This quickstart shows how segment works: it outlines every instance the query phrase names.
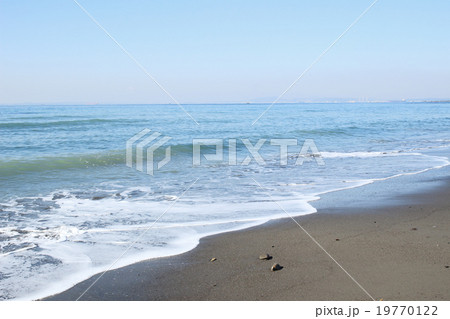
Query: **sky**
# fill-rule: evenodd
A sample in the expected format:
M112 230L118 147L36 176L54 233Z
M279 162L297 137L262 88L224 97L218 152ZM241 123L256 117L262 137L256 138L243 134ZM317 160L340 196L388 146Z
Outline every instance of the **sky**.
M319 0L311 1L221 0L211 1L77 0L179 103L273 102L374 0ZM72 0L0 0L0 104L136 104L174 103ZM339 99L365 101L412 99L450 99L450 0L379 0L361 20L340 39L280 101L322 101Z

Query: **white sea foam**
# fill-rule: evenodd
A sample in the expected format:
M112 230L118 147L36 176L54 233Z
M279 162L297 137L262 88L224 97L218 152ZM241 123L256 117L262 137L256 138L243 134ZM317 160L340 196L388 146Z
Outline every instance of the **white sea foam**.
M50 212L40 212L40 219L48 219L43 228L38 220L28 220L22 224L18 220L16 227L5 227L0 229L1 235L10 238L9 243L13 245L28 244L0 255L2 261L0 269L4 274L14 274L10 277L1 279L7 298L30 298L30 294L24 297L21 287L26 291L34 291L33 298L40 297L66 289L75 283L109 267L133 241L136 241L126 257L113 264L115 268L149 258L178 254L195 247L201 237L213 234L244 228L263 223L272 218L283 217L278 213L272 213L277 209L276 205L261 205L261 200L255 199L246 202L198 201L193 206L192 199L181 199L157 224L153 224L178 196L163 196L163 202L158 195L152 202L145 196L129 200L114 196L96 200L89 198L78 198L66 190L57 192L61 195L55 198L55 194L44 196L42 200L52 200L56 204ZM307 214L315 211L308 201L316 198L274 197L295 215ZM19 213L24 210L22 206L11 203L10 209ZM128 196L132 191L149 192L149 188L135 189L122 192ZM37 201L41 202L41 198L26 198L30 202ZM30 266L17 268L20 262ZM47 288L49 281L56 283Z
M271 219L310 214L317 211L311 204L323 194L366 185L374 182L423 172L450 164L446 157L415 153L391 152L323 152L322 156L327 160L327 171L313 166L306 179L302 180L302 167L298 168L295 175L290 171L273 167L263 170L264 174L252 175L260 172L262 168L248 166L242 171L238 171L240 184L236 186L234 179L212 178L210 174L202 177L208 181L205 187L198 184L199 188L180 197L181 189L170 189L164 194L156 185L127 187L116 183L104 183L102 188L78 190L65 189L54 191L44 196L17 198L2 204L4 210L11 213L9 225L0 229L0 238L7 238L8 245L2 245L0 269L3 299L35 299L62 291L99 272L120 267L149 258L174 255L193 249L202 237L259 225ZM247 175L254 176L265 188L261 189L250 179L245 179ZM126 249L128 254L118 260Z

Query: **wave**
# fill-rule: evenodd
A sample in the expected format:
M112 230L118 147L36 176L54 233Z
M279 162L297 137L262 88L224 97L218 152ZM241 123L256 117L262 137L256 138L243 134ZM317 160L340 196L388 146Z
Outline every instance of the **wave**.
M131 120L117 119L85 119L83 120L65 120L61 121L39 122L16 122L0 123L0 129L4 128L9 129L18 129L41 128L56 127L65 126L69 127L78 126L95 125L108 123L119 122L128 122Z
M56 156L46 156L31 158L4 160L0 160L0 178L33 172L41 172L45 171L84 168L101 167L124 164L125 166L126 158L126 149L120 150L112 150L95 153L85 154L76 154ZM171 146L171 157L182 156L188 154L192 154L192 144L177 144ZM155 151L155 156L164 156L165 148L161 147ZM205 150L209 148L213 149L213 146L204 146Z
M38 172L54 170L60 170L76 168L84 168L104 166L115 165L125 163L125 150L121 151L112 151L90 154L84 154L67 156L43 157L31 159L0 160L0 178L33 172Z
M0 159L0 178L10 176L32 172L38 172L54 170L60 170L76 168L85 168L100 167L123 164L125 165L126 159L126 148L119 150L109 150L96 153L63 155L55 156L44 156L31 158L9 159L11 160ZM193 147L193 143L183 143L179 144L168 145L158 148L155 152L155 157L165 157L165 150L167 146L171 146L171 154L172 160L178 157L182 157L188 155L192 158ZM215 145L201 145L202 152L216 152ZM236 150L247 149L243 143L237 143ZM225 142L224 149L226 150L228 147ZM144 161L146 155L144 151Z
M88 154L76 154L64 156L48 156L26 159L0 160L0 178L34 172L40 172L58 170L91 168L96 167L101 167L125 164L126 158L126 149L114 150ZM372 152L321 152L318 154L309 154L306 156L320 156L325 159L342 158L366 158L379 157L402 156L425 156L419 153L396 151L374 151ZM192 143L171 145L171 151L172 161L176 158L188 155L192 157ZM161 147L155 151L155 156L159 156L164 157L165 152L165 148ZM215 151L215 146L207 145L202 147L202 151ZM245 148L244 144L238 143L237 147L238 151Z
M332 128L322 129L300 130L295 130L290 133L297 134L311 136L341 136L346 135L351 136L360 131L363 130L366 132L369 129L365 127L349 126L348 127Z
M320 155L324 158L366 158L379 157L402 156L425 156L420 153L415 153L396 151L357 151L355 152L320 152Z

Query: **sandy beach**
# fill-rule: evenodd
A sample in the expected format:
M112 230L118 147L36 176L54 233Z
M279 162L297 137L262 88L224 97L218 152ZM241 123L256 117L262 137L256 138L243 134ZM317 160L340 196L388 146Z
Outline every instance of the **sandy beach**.
M450 319L450 79L450 0L424 1L88 1L0 1L1 26L0 79L0 300L2 317L80 317L98 313L111 318L161 314L166 318L215 317L278 317L292 313L302 317L343 316L363 319L375 316L428 316ZM254 301L289 301L278 307ZM219 301L249 301L231 307ZM77 303L33 301L113 301ZM136 303L115 301L176 301ZM347 311L336 311L340 303ZM180 301L218 301L206 303Z
M422 183L434 183L427 190L388 196L389 186L394 189L407 182L409 177L403 177L391 182L333 193L326 195L313 206L319 207L317 213L294 218L315 240L317 244L290 218L272 221L258 227L204 238L194 250L176 256L149 260L108 272L79 300L372 300L450 300L450 182L448 177L436 177L443 174L448 176L448 168L429 177L424 173ZM98 276L94 276L64 292L45 299L50 300L76 300ZM342 199L343 206L331 207L329 203L336 202L336 196ZM259 260L259 255L267 253L274 258L270 260ZM273 272L270 267L278 262L284 269ZM379 200L378 196L386 197L384 205L372 205ZM367 194L359 201L355 199L362 194Z

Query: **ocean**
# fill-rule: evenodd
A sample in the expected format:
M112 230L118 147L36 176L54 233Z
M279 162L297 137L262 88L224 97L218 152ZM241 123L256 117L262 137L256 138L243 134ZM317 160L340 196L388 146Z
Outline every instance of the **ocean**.
M316 213L314 203L322 194L365 185L409 174L416 174L450 164L447 154L450 147L450 103L322 103L276 104L253 126L253 122L269 104L224 104L182 105L200 125L195 124L177 105L146 105L0 106L0 300L41 298L64 290L96 273L150 258L179 254L195 247L203 236L256 226L272 219ZM126 142L145 128L169 140L154 152L155 169L149 175L149 154L145 155L142 171L136 169L136 145L130 150L133 157L132 167L126 165ZM213 141L223 146L223 157L213 145L200 146L200 165L194 161L193 140ZM279 141L290 141L286 156L280 153ZM303 149L304 144L317 147Z

